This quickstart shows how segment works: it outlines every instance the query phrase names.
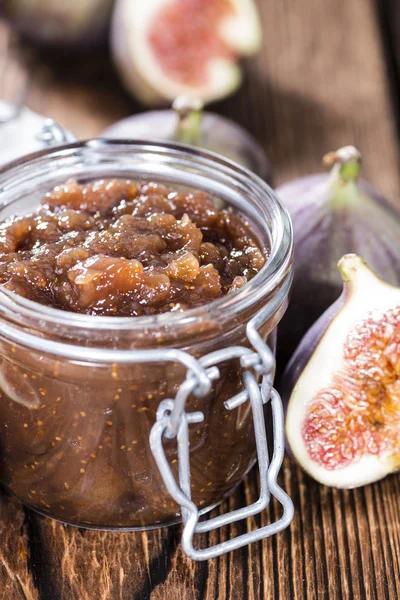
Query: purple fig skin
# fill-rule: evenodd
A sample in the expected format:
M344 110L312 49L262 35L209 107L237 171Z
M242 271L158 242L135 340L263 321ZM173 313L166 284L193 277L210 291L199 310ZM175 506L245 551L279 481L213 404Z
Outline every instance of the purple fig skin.
M340 296L342 289L342 282L336 265L341 256L348 253L356 253L362 256L374 271L383 279L393 285L400 285L400 216L386 200L376 192L370 184L362 180L357 183L360 203L357 213L351 203L336 207L335 219L341 219L342 226L338 232L338 226L332 227L334 218L319 208L318 202L312 206L312 199L316 189L321 190L317 193L322 196L324 187L329 195L330 174L318 174L293 181L278 188L277 192L288 209L293 222L294 234L294 281L289 307L279 326L278 334L277 360L279 377L305 334L313 324ZM373 204L376 210L376 219L372 218L367 222L369 210ZM302 200L307 204L302 207Z
M232 121L219 115L208 112L202 112L199 138L192 145L212 151L244 166L272 185L272 170L271 165L263 149L245 129ZM146 112L123 119L105 129L99 136L111 139L138 139L180 141L174 136L177 120L177 116L174 110L158 110Z
M282 398L285 414L293 390L299 378L315 351L326 331L332 322L345 305L347 297L346 291L342 283L342 293L338 299L322 314L306 333L302 339L287 365L280 381L280 393Z

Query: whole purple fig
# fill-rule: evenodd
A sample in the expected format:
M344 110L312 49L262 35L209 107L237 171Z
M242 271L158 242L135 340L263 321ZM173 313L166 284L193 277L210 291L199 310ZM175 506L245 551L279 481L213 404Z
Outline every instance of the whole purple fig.
M349 146L324 156L324 163L332 167L331 174L318 174L302 178L283 185L277 189L277 193L286 206L292 219L294 232L294 261L295 273L292 295L288 310L279 327L278 344L278 368L282 371L304 334L318 318L341 295L342 283L336 264L342 255L349 253L356 253L363 257L373 270L386 281L394 285L400 285L400 216L372 186L359 178L362 157L356 148Z
M128 117L110 126L101 133L102 137L118 139L135 139L173 141L187 144L215 152L246 167L270 183L271 179L271 167L263 149L246 130L232 121L219 115L203 110L203 104L201 100L181 96L176 98L172 105L172 109L149 111Z

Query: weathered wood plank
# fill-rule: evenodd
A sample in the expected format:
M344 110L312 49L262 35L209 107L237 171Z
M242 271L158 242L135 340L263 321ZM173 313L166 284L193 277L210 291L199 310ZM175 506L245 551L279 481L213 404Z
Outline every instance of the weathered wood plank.
M35 600L39 598L31 571L34 565L30 564L30 557L28 531L23 507L15 499L0 493L0 600L14 599Z

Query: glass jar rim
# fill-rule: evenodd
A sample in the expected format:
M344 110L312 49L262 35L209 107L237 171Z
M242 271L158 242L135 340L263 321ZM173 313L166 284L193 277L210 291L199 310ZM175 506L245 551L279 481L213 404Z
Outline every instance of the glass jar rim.
M8 311L18 309L19 313L28 318L36 318L49 324L54 324L91 330L141 330L162 328L167 324L169 328L177 324L192 324L207 316L215 319L228 313L232 317L250 308L274 291L289 274L293 249L292 225L288 212L278 197L269 185L249 170L215 153L179 143L141 140L120 140L95 138L89 140L53 147L26 155L0 168L0 196L9 189L10 177L17 186L19 178L25 176L27 169L39 166L45 161L54 158L73 156L86 150L100 151L115 147L159 154L171 153L176 157L184 159L195 168L196 163L228 175L239 180L245 180L255 192L267 198L273 211L271 222L271 240L269 257L259 273L241 288L235 292L214 300L207 304L181 312L169 312L155 315L126 317L90 315L70 312L40 304L0 287L0 307L6 305Z

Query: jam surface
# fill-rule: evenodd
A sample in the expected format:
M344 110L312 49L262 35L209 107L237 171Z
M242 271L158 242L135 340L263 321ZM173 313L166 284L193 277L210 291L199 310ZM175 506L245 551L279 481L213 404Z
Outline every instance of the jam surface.
M157 183L139 183L129 180L113 179L80 184L73 180L55 188L45 196L36 212L8 219L0 224L0 284L31 300L63 310L96 315L137 316L168 312L179 312L208 303L240 288L260 270L266 260L265 253L246 222L229 210L217 210L211 198L202 191L176 191Z

